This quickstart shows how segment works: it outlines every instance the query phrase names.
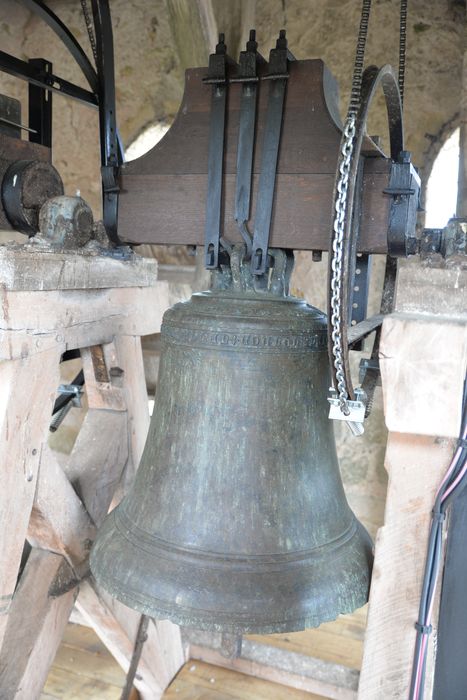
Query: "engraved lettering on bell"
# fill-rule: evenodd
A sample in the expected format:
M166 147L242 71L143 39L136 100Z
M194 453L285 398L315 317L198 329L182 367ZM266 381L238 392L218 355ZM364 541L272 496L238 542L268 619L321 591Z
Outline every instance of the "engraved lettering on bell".
M182 344L202 346L215 345L244 348L263 349L263 348L300 350L304 348L321 350L326 347L327 339L326 332L315 332L311 334L303 333L299 335L260 335L252 333L246 333L242 334L216 331L208 332L191 329L172 327L163 328L171 341Z

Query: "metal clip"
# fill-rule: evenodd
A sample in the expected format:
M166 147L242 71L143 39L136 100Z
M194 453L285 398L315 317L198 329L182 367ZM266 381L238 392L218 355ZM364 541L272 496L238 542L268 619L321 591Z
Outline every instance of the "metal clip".
M72 397L61 409L57 411L53 417L49 427L50 432L55 432L59 427L72 407L81 407L81 396L83 392L83 386L76 384L60 384L57 392L62 395L67 395Z
M329 419L336 420L345 421L354 436L358 436L364 434L364 429L363 422L365 417L366 401L366 393L360 388L355 388L355 400L348 400L346 405L349 410L347 415L342 411L339 399L335 390L332 386L330 390L332 396L327 399L330 404Z

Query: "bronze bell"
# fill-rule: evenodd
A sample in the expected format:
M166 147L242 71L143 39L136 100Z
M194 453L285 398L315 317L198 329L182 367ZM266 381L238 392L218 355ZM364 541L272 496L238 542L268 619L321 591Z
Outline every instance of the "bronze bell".
M371 539L348 506L341 481L332 426L328 418L327 396L330 378L326 347L326 319L323 313L294 297L279 295L277 282L257 292L246 279L236 275L228 288L193 295L190 301L177 304L165 313L161 332L162 346L156 403L142 460L132 490L105 520L91 553L91 569L98 582L123 603L155 618L167 618L182 625L236 633L272 633L310 628L363 605L367 601L372 557Z

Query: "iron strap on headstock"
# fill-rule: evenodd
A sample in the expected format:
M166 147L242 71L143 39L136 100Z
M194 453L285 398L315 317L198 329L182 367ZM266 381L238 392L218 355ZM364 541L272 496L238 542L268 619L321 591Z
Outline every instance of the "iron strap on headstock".
M287 48L286 30L281 30L276 44L276 48L271 50L269 62L269 73L262 78L271 81L262 150L261 171L257 204L256 209L252 256L252 272L256 275L261 275L265 273L267 265L269 238L275 187L277 164L278 158L288 73L288 61L295 59Z
M247 223L250 217L251 189L255 135L258 89L259 78L257 72L257 64L265 61L257 52L256 31L251 29L245 51L241 51L238 76L232 78L232 82L242 82L242 89L237 154L237 166L235 200L235 220L247 248L247 255L251 257L252 245L252 237L247 227Z
M208 76L202 80L208 84L212 84L212 90L210 124L208 163L208 185L206 205L205 244L205 267L212 270L217 269L219 258L219 245L221 233L222 189L223 171L224 141L228 82L227 77L227 68L228 60L224 38L224 34L220 34L215 53L210 55Z
M242 89L237 154L237 167L234 217L245 244L253 275L260 278L266 273L269 263L268 249L280 142L288 72L288 61L295 59L288 50L285 30L281 30L275 48L270 51L269 70L260 80L271 80L262 147L261 170L255 216L254 237L250 234L247 224L250 217L253 162L259 78L257 66L265 60L258 54L254 30L251 30L245 51L241 51L239 68L233 77L228 77L227 72L228 59L222 34L215 53L210 56L209 71L203 82L213 85L211 108L208 161L208 188L206 206L205 245L205 268L214 270L218 268L220 243L228 253L232 245L222 237L221 228L224 142L228 83L242 82Z

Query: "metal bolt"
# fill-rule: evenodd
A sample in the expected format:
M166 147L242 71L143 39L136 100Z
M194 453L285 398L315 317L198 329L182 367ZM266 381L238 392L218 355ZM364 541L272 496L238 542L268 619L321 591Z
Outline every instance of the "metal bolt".
M411 161L411 152L409 151L405 151L405 150L400 152L399 159L401 163L410 163Z

